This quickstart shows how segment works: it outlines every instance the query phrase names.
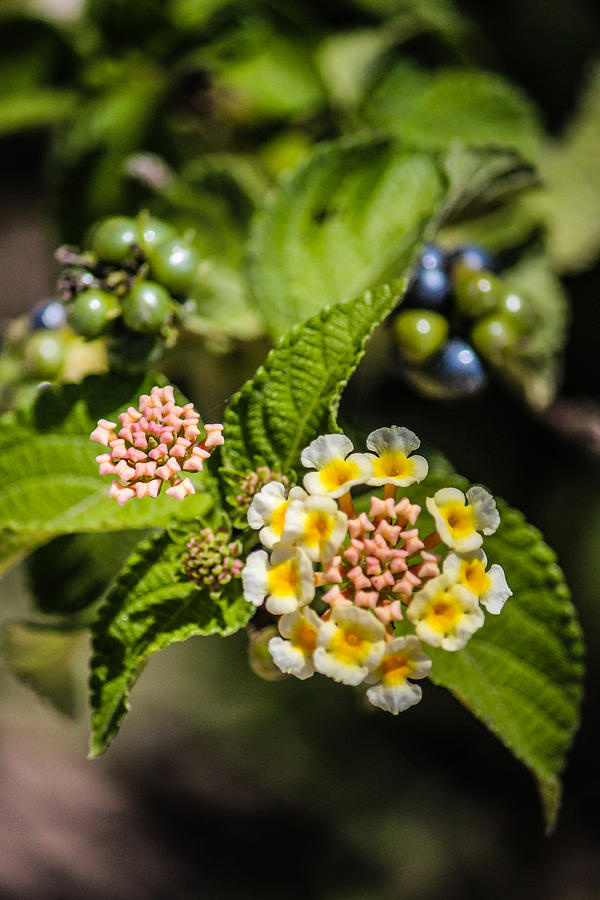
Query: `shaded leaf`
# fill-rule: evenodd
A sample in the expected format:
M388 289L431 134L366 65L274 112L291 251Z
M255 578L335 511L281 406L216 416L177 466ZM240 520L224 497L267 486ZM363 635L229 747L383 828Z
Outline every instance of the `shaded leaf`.
M144 531L120 531L114 532L66 535L56 538L30 555L26 563L29 585L37 609L44 614L65 615L77 614L98 600L117 576L120 569L129 555L144 536Z
M423 148L444 149L454 139L473 145L493 145L516 148L529 159L536 159L543 134L535 106L520 90L500 76L488 71L458 67L438 70L433 74L405 60L400 60L395 66L386 69L383 76L365 99L362 114L369 124L398 136L407 144Z
M217 595L197 586L187 578L181 559L190 532L184 530L169 530L159 534L141 544L126 564L116 584L109 593L93 627L93 651L90 680L92 717L91 755L95 756L103 752L117 732L129 708L129 692L148 657L176 641L182 641L196 635L229 635L243 627L254 612L254 607L243 599L240 579L235 579Z
M513 593L500 615L486 615L485 624L460 652L448 652L428 647L427 652L433 660L432 681L451 690L532 772L538 783L549 829L553 825L560 799L560 775L577 726L582 691L583 651L582 634L563 574L556 562L556 556L537 529L528 523L520 512L498 500L501 523L497 533L484 539L484 548L489 562L502 565ZM421 485L406 492L419 503L442 487L454 486L466 492L469 483L461 476L435 472Z
M292 325L305 320L328 304L354 297L366 289L405 272L411 262L424 228L437 210L444 190L443 178L434 159L427 154L402 150L394 141L378 138L344 139L320 147L288 178L284 180L256 221L251 235L249 277L255 300L272 333L279 336Z
M12 674L41 697L47 700L64 715L72 716L76 713L77 699L77 692L72 670L73 657L83 640L83 632L76 630L64 630L51 626L42 625L30 622L8 621L2 625L2 649L4 658Z

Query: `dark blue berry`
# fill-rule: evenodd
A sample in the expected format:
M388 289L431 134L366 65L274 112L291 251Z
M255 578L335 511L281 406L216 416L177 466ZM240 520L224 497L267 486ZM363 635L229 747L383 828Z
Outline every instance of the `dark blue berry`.
M461 262L470 269L475 270L487 270L496 273L500 272L496 257L482 246L473 244L465 244L458 247L453 253L451 258L451 262Z
M65 324L66 318L66 309L62 303L58 300L53 299L51 300L45 300L36 305L30 313L29 317L30 325L33 330L40 330L44 329L51 330L58 328Z
M437 309L443 307L450 294L451 285L448 277L442 268L426 268L420 267L416 273L407 296L407 302L422 308Z
M487 377L480 360L472 347L464 341L458 338L452 338L443 347L432 368L432 372L443 388L447 396L456 397L466 396L475 393L485 386Z
M438 245L433 243L428 243L423 246L421 257L420 268L433 269L437 268L442 269L446 267L448 260L448 255L445 249Z

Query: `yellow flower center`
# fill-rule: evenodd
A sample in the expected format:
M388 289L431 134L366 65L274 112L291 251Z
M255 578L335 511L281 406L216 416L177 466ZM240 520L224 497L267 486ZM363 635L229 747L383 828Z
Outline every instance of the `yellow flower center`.
M415 667L412 661L401 654L394 654L383 659L379 668L381 679L385 684L392 685L402 684L413 671Z
M335 657L342 663L346 665L361 665L368 654L371 647L371 641L363 637L359 630L355 627L344 628L340 627L331 642L330 650Z
M333 526L333 519L320 509L312 512L308 513L304 529L304 540L309 546L314 546L327 539L331 533Z
M424 618L428 625L436 631L441 633L448 634L453 633L462 617L464 613L463 608L459 601L455 599L449 591L442 591L434 595L429 604Z
M306 619L300 619L293 631L291 637L292 644L303 652L305 656L312 655L315 649L317 637L317 629L308 623Z
M359 466L354 462L341 459L336 459L327 463L320 471L320 478L326 490L331 491L336 490L357 477L359 473Z
M375 478L403 478L410 477L413 473L413 461L409 459L401 452L389 450L384 452L381 456L373 460L373 469Z
M488 591L491 585L491 580L485 571L485 567L482 561L478 559L470 561L462 560L459 582L467 586L478 598Z
M271 518L270 524L274 531L279 535L283 534L286 511L289 505L289 501L284 501L275 509Z
M474 517L472 509L459 501L452 500L440 507L440 513L446 521L451 532L456 537L465 537L473 532L475 529Z
M300 582L300 576L297 561L293 558L276 565L270 569L268 575L269 593L276 596L288 596L296 593Z

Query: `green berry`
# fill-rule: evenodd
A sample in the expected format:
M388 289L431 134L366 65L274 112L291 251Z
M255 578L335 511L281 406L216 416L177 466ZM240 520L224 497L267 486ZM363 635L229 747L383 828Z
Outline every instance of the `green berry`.
M514 346L519 338L519 332L513 320L509 317L500 313L494 313L480 319L474 326L471 332L471 338L474 345L481 354L489 358L498 357Z
M501 299L496 311L508 320L510 320L515 331L522 335L530 333L535 323L535 314L525 299L516 293L507 289Z
M161 285L148 281L139 281L125 297L122 303L122 312L124 324L133 331L145 333L156 333L169 323L172 315L173 303L169 294Z
M140 244L145 254L148 256L154 252L158 246L169 240L174 240L177 236L177 230L169 223L157 217L152 216L147 213L141 213L138 217L138 228L140 236Z
M424 362L436 353L445 343L448 333L448 323L444 316L432 310L411 309L401 312L394 321L393 328L399 350L408 361L418 363Z
M476 271L469 268L463 263L457 263L452 270L452 276L456 307L463 315L473 318L477 318L490 312L496 308L506 293L506 287L502 279L490 272L485 270Z
M121 310L119 302L114 295L99 289L92 288L77 295L68 308L68 322L72 329L78 334L89 339L98 337L106 332L111 322L120 315Z
M134 218L118 216L102 220L95 228L92 235L92 249L102 261L115 264L121 263L132 256L132 246L141 244L140 230Z
M36 378L52 380L58 376L65 362L64 336L56 332L36 332L28 338L24 352L26 366L30 375Z
M194 246L182 239L176 238L164 242L154 250L150 256L150 267L152 276L174 294L187 294L191 289L195 281L201 261L201 256L199 252Z

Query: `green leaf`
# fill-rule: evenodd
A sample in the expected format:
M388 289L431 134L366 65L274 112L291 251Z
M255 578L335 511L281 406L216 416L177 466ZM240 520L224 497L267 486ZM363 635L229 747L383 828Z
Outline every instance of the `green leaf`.
M76 93L67 89L47 88L39 87L22 94L15 94L0 97L0 135L10 134L28 129L52 126L68 118L74 107L77 97Z
M163 527L174 519L189 519L207 512L213 501L206 487L207 481L203 473L191 477L198 492L181 503L162 494L155 500L144 498L121 507L107 496L109 479L99 476L95 456L101 452L101 446L90 441L89 436L100 417L116 421L117 414L131 405L136 405L140 394L148 392L154 384L165 384L164 377L149 376L144 380L105 375L89 377L79 384L46 389L39 394L31 409L7 413L0 422L0 533L2 537L0 568L4 568L24 553L57 536L79 532L114 531Z
M73 657L83 642L83 634L81 630L65 629L30 622L11 621L3 623L1 636L3 656L12 674L65 715L72 717L75 713L77 704L77 691L72 669Z
M512 593L500 615L486 615L485 624L469 641L463 650L455 652L426 648L433 661L432 681L451 690L532 772L538 784L549 828L553 825L560 798L560 775L577 726L582 689L583 647L581 631L563 574L556 562L556 556L537 529L526 521L522 514L502 501L498 501L501 523L497 533L484 539L484 548L490 564L497 563L503 566ZM465 478L434 469L423 484L406 492L420 505L439 488L450 486L466 491L469 485Z
M405 281L368 291L355 300L339 303L322 311L303 325L295 328L270 353L264 365L231 401L225 416L225 432L227 436L222 457L226 469L244 473L266 464L283 474L292 475L298 464L301 450L319 433L339 430L335 420L341 392L363 354L366 342L371 332L400 301L406 287Z
M29 586L37 609L42 613L54 615L71 615L79 613L98 600L117 576L122 565L144 536L144 531L122 531L114 532L66 535L56 538L32 553L26 563Z
M499 371L524 397L534 409L543 410L554 400L562 379L562 353L566 340L569 315L569 304L560 281L551 269L549 259L540 253L523 256L518 263L504 272L508 285L526 301L535 318L535 326L530 336L517 346L514 353L506 356Z
M274 21L256 11L253 16L238 18L236 27L230 28L222 38L203 48L201 58L214 75L218 92L222 96L229 119L244 124L253 123L261 119L287 119L293 116L308 116L317 112L325 103L324 92L311 58L310 47L298 31L282 21Z
M600 63L596 62L581 98L579 106L561 139L550 146L540 160L540 167L548 190L532 198L533 209L545 218L548 228L548 249L554 265L558 271L576 272L592 265L600 253Z
M433 217L444 191L444 180L434 159L426 153L404 151L394 141L380 138L345 139L317 148L311 157L283 182L255 223L251 237L249 277L254 298L273 334L280 335L292 325L307 319L328 304L354 297L368 288L405 272L411 261L425 224Z
M471 145L493 145L516 148L531 160L536 158L543 134L536 110L532 102L511 83L491 72L457 67L439 70L434 74L419 68L406 60L400 60L395 66L386 69L382 78L365 99L362 114L369 124L402 138L409 145L434 149L444 149L455 139Z
M245 625L255 608L243 599L240 579L234 579L217 595L197 586L187 578L180 559L190 532L180 529L165 531L143 542L128 561L117 583L109 593L93 628L93 652L90 681L92 717L91 755L95 756L103 752L117 732L129 708L129 692L147 658L175 641L182 641L196 635L230 635Z

